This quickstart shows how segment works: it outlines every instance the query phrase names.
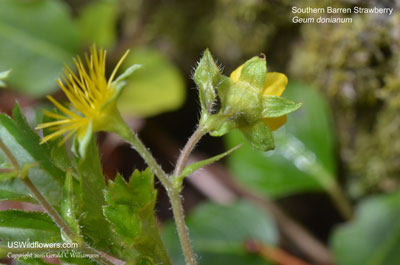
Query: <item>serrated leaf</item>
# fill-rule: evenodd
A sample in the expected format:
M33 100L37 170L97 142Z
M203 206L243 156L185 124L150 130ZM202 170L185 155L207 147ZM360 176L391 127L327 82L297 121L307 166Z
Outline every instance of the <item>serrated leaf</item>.
M6 115L0 113L0 137L14 155L21 166L32 163L39 162L39 167L36 167L29 170L29 177L42 193L53 205L58 206L60 202L60 195L62 191L63 171L54 166L50 157L50 151L46 145L39 145L40 138L31 128L26 121L18 105L16 105L13 111L13 119ZM29 195L30 194L23 184L18 180L12 180L0 183L0 190L4 189L11 192L20 194Z
M19 201L24 202L37 203L37 202L34 198L30 196L24 188L23 184L19 180L15 180L11 179L12 180L5 181L0 184L0 201ZM16 182L20 185L15 185L14 182ZM21 186L17 188L16 187L16 186Z
M340 226L335 230L331 239L331 245L336 261L338 265L382 265L387 264L396 265L400 265L400 192L388 195L383 195L372 197L361 202L356 211L354 219L350 222L344 225Z
M78 52L78 32L67 5L61 1L57 0L39 0L33 1L11 0L2 0L0 3L0 69L13 69L13 73L8 80L9 85L14 89L28 94L34 96L41 96L57 89L55 81L62 71L65 62L70 62L72 57Z
M103 214L103 206L106 204L103 196L103 191L106 187L95 138L93 136L90 142L89 142L85 158L81 158L77 161L80 180L80 187L81 193L80 203L83 214L80 219L81 229L82 233L87 240L93 244L96 248L120 257L120 254L115 237L111 230L110 223L107 222Z
M203 110L207 111L207 112L211 113L217 94L217 88L221 81L222 75L219 68L214 61L213 57L208 49L206 49L195 71L194 76L194 80L198 87L199 91L200 102Z
M195 171L199 169L215 162L227 156L234 151L240 147L242 145L238 145L225 152L207 159L193 163L185 167L182 172L181 176L178 177L177 180L180 184L182 182L185 177L190 175L194 173Z
M226 136L226 141L229 148L243 142L243 147L228 157L228 164L235 178L243 185L258 192L270 197L281 197L305 191L320 191L324 188L317 179L323 175L324 179L335 177L336 171L332 118L327 104L322 97L313 89L298 83L290 82L284 93L284 97L297 102L304 102L303 106L297 111L289 115L286 124L274 134L276 149L265 153L256 151L248 144L240 133L234 131Z
M126 249L131 261L138 262L147 260L148 262L143 264L171 264L167 255L160 237L154 214L155 201L157 192L154 188L154 176L148 168L146 171L140 172L136 170L132 175L128 184L119 174L114 181L110 181L107 189L104 194L108 205L104 207L104 213L109 221L113 224L114 231L119 235L122 244Z
M282 116L290 113L298 109L302 106L302 103L297 103L282 97L275 96L269 95L263 95L262 99L262 103L263 107L262 116L265 118L273 118Z
M150 116L158 114L162 112L174 110L181 106L185 97L185 86L184 79L178 68L167 58L162 54L154 49L140 48L135 48L126 59L122 69L125 69L134 64L139 64L143 66L135 72L135 74L126 79L127 84L124 88L118 100L118 107L122 115L133 116Z
M8 125L9 130L13 129L13 135L16 139L29 153L36 161L40 163L40 167L47 171L52 176L60 183L62 183L64 172L55 166L54 165L49 154L50 151L47 145L43 144L39 144L40 138L33 130L28 123L21 110L18 103L16 103L13 109L12 116L15 125L14 129L10 120L4 119L0 117L1 121Z
M245 242L250 239L257 240L265 244L273 246L278 244L278 229L270 216L247 201L239 201L229 205L218 205L211 203L205 203L193 210L187 218L187 223L194 252L198 255L198 265L218 265L222 264L239 265L263 265L272 264L255 255L245 251ZM171 222L164 227L163 234L163 238L174 265L182 265L186 264L181 253L181 248L177 237L175 225Z
M6 211L0 211L0 238L4 241L21 241L23 242L29 239L30 241L49 242L62 242L60 235L60 230L47 214L43 213L35 212L26 212L18 210L8 210Z

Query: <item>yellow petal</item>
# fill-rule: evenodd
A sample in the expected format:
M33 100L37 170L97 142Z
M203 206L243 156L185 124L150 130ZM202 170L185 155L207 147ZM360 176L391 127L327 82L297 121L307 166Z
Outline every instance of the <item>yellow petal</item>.
M243 68L243 64L237 68L231 73L230 78L234 81L232 82L236 82L238 81L241 74L242 68Z
M270 131L274 131L278 129L285 124L287 119L286 115L285 114L284 116L282 116L274 118L264 118L264 123L267 125L270 130Z
M263 94L268 95L281 96L286 87L288 82L288 78L284 74L275 72L271 72L266 74L266 77L264 85L264 90Z

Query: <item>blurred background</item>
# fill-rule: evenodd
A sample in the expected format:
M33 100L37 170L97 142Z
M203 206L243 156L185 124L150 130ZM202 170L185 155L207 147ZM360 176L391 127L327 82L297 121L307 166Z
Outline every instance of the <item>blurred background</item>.
M122 113L167 171L171 170L180 150L195 128L199 117L199 102L196 87L191 77L203 51L208 47L227 75L246 60L261 53L266 55L269 71L286 73L290 82L283 96L304 103L302 109L288 116L288 123L275 133L276 149L266 153L253 150L237 131L221 138L204 137L192 157L193 161L218 154L240 143L242 147L225 160L198 171L186 181L183 196L192 241L200 263L209 265L286 264L400 264L400 195L396 191L400 183L400 1L356 0L339 1L315 0L284 1L272 0L191 0L0 0L0 72L12 68L7 87L0 90L0 111L10 113L15 102L19 102L33 126L41 120L43 108L51 107L45 96L50 94L61 100L66 99L55 83L65 64L71 65L74 56L83 54L92 43L107 50L109 72L126 49L132 49L123 68L139 62L143 67L131 76L118 104ZM105 175L112 180L118 171L128 178L135 168L144 169L145 165L136 152L114 135L102 133L98 137ZM292 7L330 7L394 7L393 14L342 14L354 20L348 24L292 24ZM184 264L177 241L167 197L160 186L157 211L164 239L175 264Z

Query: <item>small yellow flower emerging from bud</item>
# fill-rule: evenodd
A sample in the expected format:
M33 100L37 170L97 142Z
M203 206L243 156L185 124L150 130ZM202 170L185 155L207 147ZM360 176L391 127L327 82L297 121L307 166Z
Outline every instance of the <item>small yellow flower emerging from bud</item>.
M117 112L115 100L118 90L113 82L116 73L129 51L125 53L116 66L108 80L105 78L106 51L102 49L97 50L94 44L90 49L90 55L85 54L86 67L80 57L75 58L74 62L78 72L77 76L67 65L64 71L63 82L60 78L56 81L71 103L71 110L61 104L51 96L47 97L59 110L62 114L46 111L43 113L47 116L58 120L41 124L35 129L51 128L49 129L55 131L42 139L41 144L64 135L61 145L76 132L78 140L82 140L86 134L102 130L108 130L108 127Z
M266 95L281 96L286 87L288 83L288 79L285 74L274 72L268 73L266 73L265 82L261 94ZM271 131L275 131L285 124L287 119L285 115L279 117L273 118L263 118L264 122L268 127ZM239 80L243 66L242 65L232 72L230 76L231 80L235 83Z

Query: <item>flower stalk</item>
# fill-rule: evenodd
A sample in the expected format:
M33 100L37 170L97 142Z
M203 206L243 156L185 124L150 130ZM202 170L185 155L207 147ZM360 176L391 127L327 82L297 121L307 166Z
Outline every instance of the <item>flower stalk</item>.
M174 187L173 181L164 171L149 151L138 137L120 117L119 125L114 127L113 132L119 135L124 139L131 144L133 148L137 151L160 181L166 190L169 197L178 234L185 260L188 265L197 265L196 260L190 241L188 232L185 221L180 192L181 190L181 186ZM199 127L191 138L178 159L178 163L176 168L181 168L174 171L177 173L181 173L185 162L186 162L189 155L198 141L205 132Z

